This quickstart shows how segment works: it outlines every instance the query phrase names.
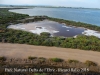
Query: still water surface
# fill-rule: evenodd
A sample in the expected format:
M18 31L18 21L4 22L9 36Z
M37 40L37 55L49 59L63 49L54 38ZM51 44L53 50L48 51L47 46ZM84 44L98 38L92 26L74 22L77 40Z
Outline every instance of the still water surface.
M36 16L40 15L44 15L52 17L64 19L69 20L78 21L82 22L96 25L100 26L100 10L92 9L82 9L68 8L41 8L37 7L39 8L24 9L20 9L10 10L10 11L18 13L27 14L31 16L35 16L38 15Z

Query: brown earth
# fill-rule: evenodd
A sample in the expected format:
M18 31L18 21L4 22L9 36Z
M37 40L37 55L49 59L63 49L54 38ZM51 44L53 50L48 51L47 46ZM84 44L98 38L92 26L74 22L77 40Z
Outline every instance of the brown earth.
M38 46L31 45L21 44L16 44L4 43L0 43L0 56L4 56L12 58L27 58L29 56L43 57L48 58L56 58L54 57L65 59L65 60L72 59L78 60L82 62L85 62L87 60L93 61L98 63L100 66L100 52L91 51L87 51L75 49L63 48L52 47Z

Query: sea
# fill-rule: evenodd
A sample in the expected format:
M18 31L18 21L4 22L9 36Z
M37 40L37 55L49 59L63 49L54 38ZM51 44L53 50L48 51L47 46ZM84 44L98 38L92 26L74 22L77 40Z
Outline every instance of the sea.
M82 22L95 25L100 26L100 9L89 9L75 8L51 8L37 7L33 7L35 8L25 9L17 9L9 10L9 11L23 14L27 14L31 16L39 16L43 15L51 17L58 18L62 19L75 21L80 22Z

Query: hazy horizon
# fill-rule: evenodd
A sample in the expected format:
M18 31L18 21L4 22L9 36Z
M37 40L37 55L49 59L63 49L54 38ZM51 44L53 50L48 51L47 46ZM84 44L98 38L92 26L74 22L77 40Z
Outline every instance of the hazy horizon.
M100 0L41 0L43 1L37 0L0 0L0 4L11 5L39 5L52 6L58 6L71 7L78 7L91 8L100 8Z

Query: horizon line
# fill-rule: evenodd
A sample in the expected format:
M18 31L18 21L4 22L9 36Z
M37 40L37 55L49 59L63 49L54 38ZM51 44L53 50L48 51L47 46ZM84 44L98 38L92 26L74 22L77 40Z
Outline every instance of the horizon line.
M49 5L36 5L38 4L34 5L24 4L0 4L1 7L1 5L4 6L43 6L47 7L45 6L50 7L60 7L73 8L84 8L89 9L89 7L78 7L66 6L61 6ZM95 9L100 9L100 8L92 8ZM92 9L91 7L90 9Z

